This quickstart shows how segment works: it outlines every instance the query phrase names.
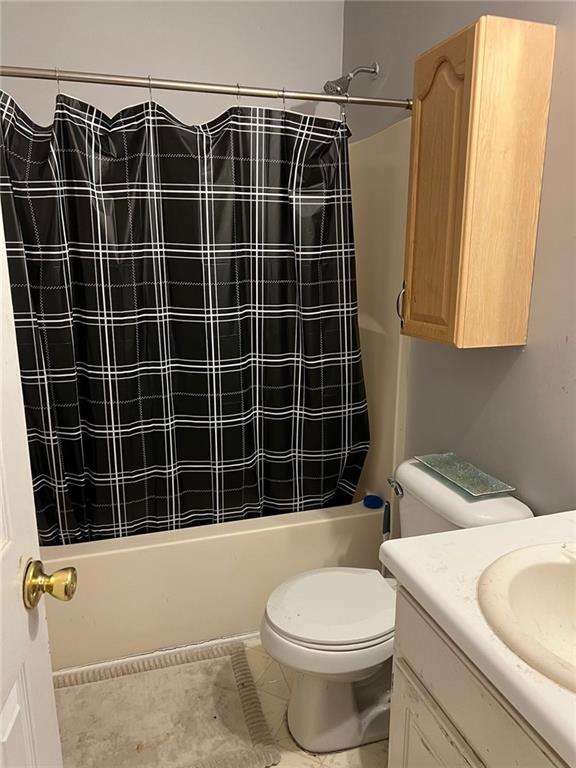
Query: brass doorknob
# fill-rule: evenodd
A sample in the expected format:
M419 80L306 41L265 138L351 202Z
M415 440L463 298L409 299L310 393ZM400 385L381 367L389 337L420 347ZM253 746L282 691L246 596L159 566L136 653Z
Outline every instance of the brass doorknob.
M24 579L23 590L23 598L26 608L30 609L35 607L44 593L48 594L59 600L68 601L72 599L75 593L77 585L77 570L73 567L62 568L51 575L44 574L43 563L38 560L33 560L28 563Z

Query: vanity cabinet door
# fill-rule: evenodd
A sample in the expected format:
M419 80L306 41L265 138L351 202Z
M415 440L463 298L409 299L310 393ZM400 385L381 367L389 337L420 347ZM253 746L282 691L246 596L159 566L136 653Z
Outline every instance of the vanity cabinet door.
M484 768L484 764L475 754L405 662L401 660L394 663L394 681L390 733L389 756L389 766L396 768Z
M563 761L471 662L405 589L400 587L397 593L394 658L395 671L391 707L390 753L399 757L389 762L389 768L418 768L429 764L410 757L411 744L421 732L426 735L420 740L432 748L436 744L432 736L442 744L441 733L448 734L447 738L468 761L437 763L454 768L458 766L483 765L487 768L568 768L567 762ZM404 752L409 752L405 762L400 761ZM442 755L436 746L436 755Z

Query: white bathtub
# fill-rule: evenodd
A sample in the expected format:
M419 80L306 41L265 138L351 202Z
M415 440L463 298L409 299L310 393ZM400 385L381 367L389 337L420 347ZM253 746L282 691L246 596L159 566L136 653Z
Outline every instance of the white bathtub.
M288 576L304 570L336 565L377 568L383 510L370 510L357 503L346 506L167 532L89 543L42 548L42 558L49 572L68 565L76 566L78 573L78 590L71 604L46 598L53 668L58 669L257 631L268 594Z

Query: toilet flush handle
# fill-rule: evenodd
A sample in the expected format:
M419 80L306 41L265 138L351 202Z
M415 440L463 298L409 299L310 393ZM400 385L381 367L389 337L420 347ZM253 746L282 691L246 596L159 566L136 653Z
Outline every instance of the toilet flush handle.
M394 479L393 475L387 478L388 485L389 484L398 498L402 498L404 494L403 488L399 482Z

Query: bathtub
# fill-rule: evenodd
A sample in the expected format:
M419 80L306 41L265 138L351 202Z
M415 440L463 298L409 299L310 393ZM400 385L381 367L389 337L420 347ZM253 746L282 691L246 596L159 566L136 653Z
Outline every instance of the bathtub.
M70 604L46 598L52 663L54 670L253 632L258 629L268 595L284 579L301 571L335 565L377 568L382 526L382 510L371 510L356 503L344 506L167 532L154 533L106 541L40 548L47 573L72 564L78 570L78 590Z

